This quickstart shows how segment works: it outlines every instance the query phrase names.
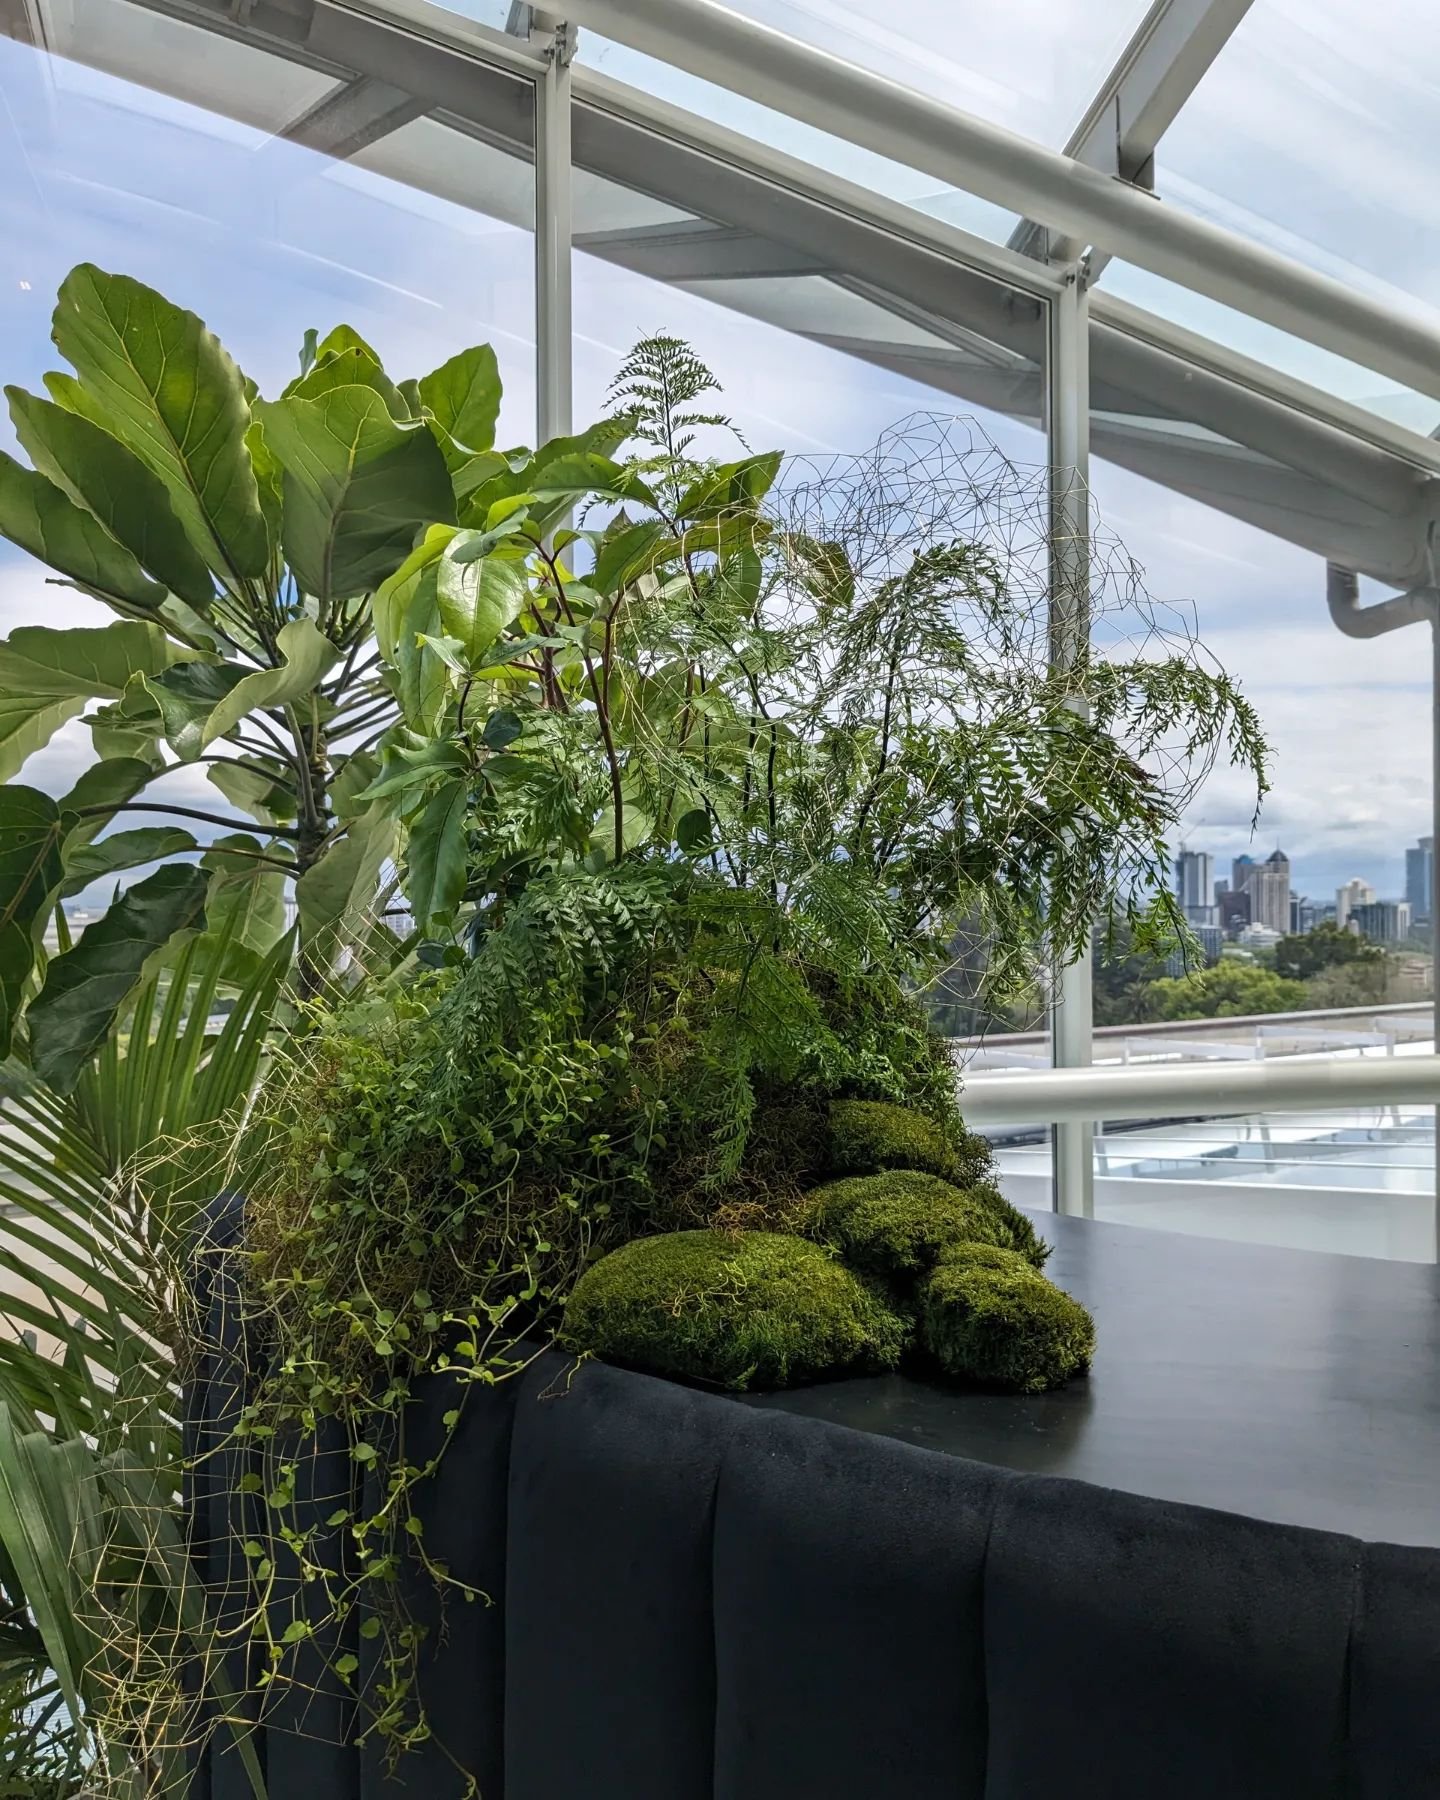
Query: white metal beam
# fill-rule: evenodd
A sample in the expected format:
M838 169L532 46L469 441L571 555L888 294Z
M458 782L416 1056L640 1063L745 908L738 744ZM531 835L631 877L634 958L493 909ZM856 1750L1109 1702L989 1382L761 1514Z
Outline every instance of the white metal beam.
M1161 139L1250 8L1253 0L1156 0L1067 143L1065 154L1105 174L1149 188L1154 186L1154 153ZM1086 247L1073 238L1056 237L1027 222L1011 235L1011 247L1058 262L1071 262Z
M537 443L569 434L573 428L571 63L574 45L574 27L559 19L536 12L531 29L549 38L548 59L544 76L537 85L537 136L535 219L537 383Z
M712 0L569 0L571 19L760 103L971 192L1319 345L1420 392L1440 399L1440 331L1414 316L1389 307L1222 228L1170 209L1142 190L747 19Z

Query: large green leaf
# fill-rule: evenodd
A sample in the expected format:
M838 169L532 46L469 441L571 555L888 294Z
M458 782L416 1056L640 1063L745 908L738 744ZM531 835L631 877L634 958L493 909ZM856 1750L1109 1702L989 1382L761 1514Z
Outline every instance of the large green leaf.
M0 645L0 691L53 698L121 698L134 675L155 676L189 653L168 639L162 628L144 621L119 621L103 627L59 629L41 626L19 626Z
M192 605L206 609L214 598L214 585L205 561L186 535L172 507L164 484L128 447L86 418L14 386L5 389L17 436L37 470L98 519L116 541L130 551L151 576Z
M410 828L406 892L416 924L423 929L434 916L452 914L464 893L466 848L464 822L469 796L469 780L459 778L448 781L432 796Z
M403 421L410 419L410 411L397 386L385 373L378 355L352 328L343 325L335 327L318 346L314 364L284 390L284 398L294 395L311 401L337 387L358 384L372 389L382 398L391 417Z
M380 396L367 386L337 387L311 401L291 396L262 408L266 440L285 467L284 552L303 590L325 603L374 589L406 560L421 526L455 522L454 499L444 458L424 423L401 423L392 418Z
M457 534L455 526L435 525L428 530L422 540L394 572L377 589L372 600L372 613L377 643L386 662L395 662L401 641L406 636L414 637L416 630L430 630L428 623L417 627L408 622L408 614L422 573L437 561Z
M64 853L65 879L61 889L62 897L72 896L93 882L113 874L197 849L196 841L190 832L178 827L156 826L122 830L91 844L74 846L67 840Z
M326 959L333 955L375 903L382 867L395 852L399 824L382 809L374 806L352 821L345 835L332 845L295 885L302 943Z
M420 397L441 429L441 446L452 469L466 464L473 453L491 451L502 395L502 385L495 352L488 344L464 350L418 382Z
M28 1008L32 1063L40 1077L57 1092L69 1093L89 1060L104 1042L122 1005L140 981L148 959L182 930L203 928L208 873L187 864L172 864L155 872L123 894L100 920L87 928L75 946L50 961L41 991Z
M524 607L527 591L523 566L510 558L485 556L475 561L456 561L454 553L462 550L472 534L462 534L455 539L438 565L436 577L440 619L443 632L462 646L460 654L471 669L477 669Z
M250 980L285 932L285 874L255 859L265 846L249 833L232 833L215 840L201 858L201 867L212 872L206 903L207 926L199 944L199 955L219 958L227 982Z
M23 695L0 695L0 782L12 780L29 758L45 746L60 728L82 712L86 704L84 697L42 699L38 701Z
M276 668L257 671L238 682L214 708L204 728L202 743L207 747L236 728L246 716L257 709L284 705L310 694L335 659L337 651L307 616L288 622L277 635L277 646L284 661Z
M136 558L110 536L100 522L43 476L0 451L0 534L52 569L86 589L129 610L156 611L166 597L164 588L147 577Z
M217 707L228 700L237 688L254 673L240 664L180 663L145 684L147 692L159 709L166 741L181 761L194 761L206 746L205 732Z
M212 763L207 769L207 776L231 805L264 825L271 825L294 818L297 810L295 794L283 784L283 777L278 761L271 767L254 757L247 757L243 766L229 762Z
M53 322L54 342L76 371L95 412L160 479L188 536L214 573L231 582L263 577L268 561L268 541L255 478L244 440L250 416L241 372L200 319L134 279L81 264L62 283Z
M12 783L0 788L0 1056L8 1055L21 1000L35 961L33 924L64 876L61 854L64 826L55 800L35 789Z

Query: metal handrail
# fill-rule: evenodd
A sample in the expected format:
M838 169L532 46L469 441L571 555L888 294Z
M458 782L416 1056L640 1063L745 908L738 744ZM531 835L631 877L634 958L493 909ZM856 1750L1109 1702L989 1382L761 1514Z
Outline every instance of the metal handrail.
M1294 1059L1201 1066L1099 1067L1028 1073L981 1073L964 1080L960 1106L969 1125L1165 1119L1185 1115L1321 1110L1357 1105L1440 1104L1440 1055L1408 1057Z

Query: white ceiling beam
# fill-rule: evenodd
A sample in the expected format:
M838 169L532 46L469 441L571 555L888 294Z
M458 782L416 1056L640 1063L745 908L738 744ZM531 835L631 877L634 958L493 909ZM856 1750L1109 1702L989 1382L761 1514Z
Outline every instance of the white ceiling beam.
M1154 154L1162 138L1247 13L1254 0L1156 0L1066 144L1064 154L1100 172L1149 189L1154 187ZM1012 248L1056 262L1071 263L1087 247L1076 238L1049 233L1027 220L1011 235Z
M570 19L781 112L1000 205L1318 345L1418 392L1440 399L1440 330L1422 318L1385 304L1228 230L1170 208L1134 186L738 15L713 0L568 0Z

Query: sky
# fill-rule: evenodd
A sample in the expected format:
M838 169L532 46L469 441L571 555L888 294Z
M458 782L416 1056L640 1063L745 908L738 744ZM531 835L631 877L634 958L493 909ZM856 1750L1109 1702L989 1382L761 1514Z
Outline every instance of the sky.
M47 337L55 287L82 259L139 276L203 315L267 393L289 379L304 329L348 321L376 343L394 375L419 374L471 342L494 343L507 385L501 439L533 436L533 298L529 170L424 118L349 163L334 163L272 135L326 92L326 79L235 46L224 50L231 119L189 105L220 40L116 0L72 0L59 42L105 64L106 72L0 39L0 224L0 377L33 388L56 359ZM1299 889L1322 899L1355 874L1400 894L1405 846L1430 827L1429 647L1418 629L1366 644L1345 640L1327 622L1320 560L1129 473L1097 463L1091 477L1099 517L1143 568L1148 593L1184 618L1257 704L1275 745L1274 792L1252 837L1252 796L1236 777L1215 775L1186 820L1185 841L1218 857L1285 848ZM1440 185L1424 179L1440 65L1413 55L1431 0L1387 0L1358 27L1353 0L1260 0L1161 148L1160 188L1168 197L1391 300L1418 306L1440 302ZM623 353L642 332L666 329L688 338L720 375L727 405L756 446L855 453L917 409L955 411L957 402L810 340L580 253L575 258L576 420L594 415ZM832 33L832 47L1057 146L1132 28L1142 0L1080 8L1070 0L927 0L905 12L872 0L735 0L783 25ZM1009 227L999 208L934 189L933 182L665 70L659 91L994 237ZM1440 415L1440 404L1396 393L1381 379L1114 265L1105 284L1356 400L1411 420ZM20 623L102 623L97 610L0 545L0 632ZM60 792L88 758L87 736L75 725L29 766L26 778ZM1038 429L984 414L979 423L1022 466L1044 461ZM582 36L581 58L633 79L638 59ZM576 214L593 226L616 201L580 181ZM439 165L441 197L404 184L406 171ZM173 797L215 794L187 772L171 777ZM172 94L138 84L161 73Z

